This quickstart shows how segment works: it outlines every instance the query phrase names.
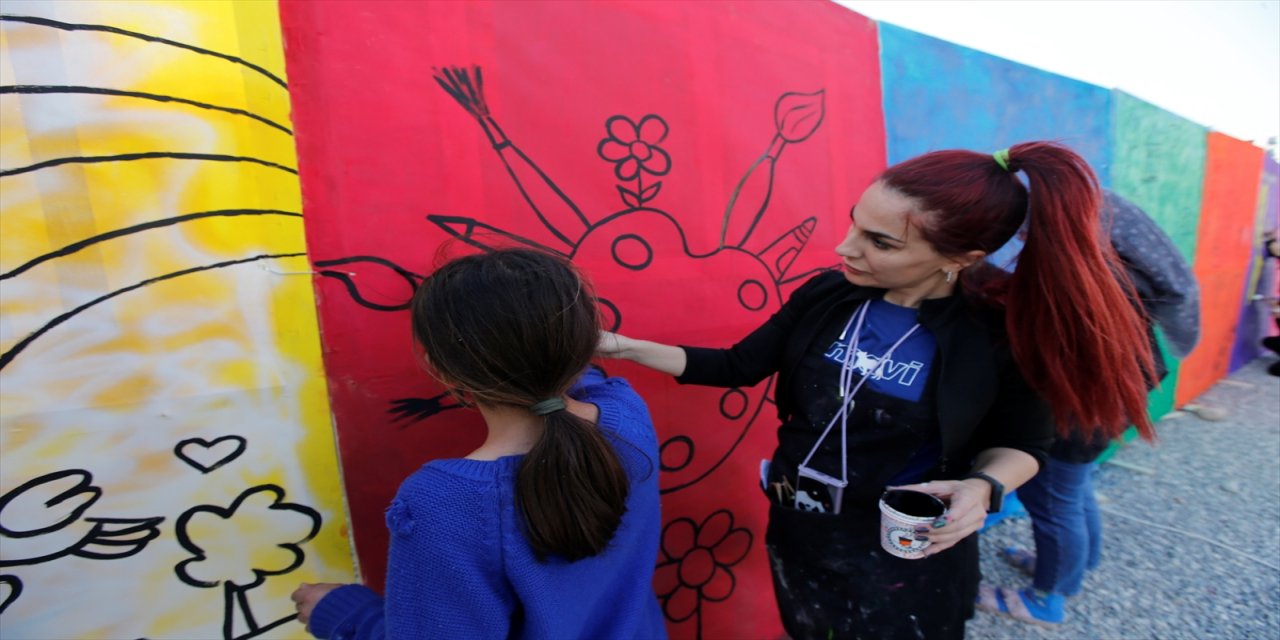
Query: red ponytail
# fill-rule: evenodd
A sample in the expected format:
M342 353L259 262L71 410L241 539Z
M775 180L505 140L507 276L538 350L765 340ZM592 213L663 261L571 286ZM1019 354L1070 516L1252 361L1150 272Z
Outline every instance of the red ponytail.
M1101 196L1095 174L1081 157L1062 145L1034 141L1009 148L1007 172L989 155L963 151L944 151L927 154L889 168L881 178L885 185L919 201L922 215L918 221L923 237L942 255L960 255L977 249L990 254L1009 240L1026 219L1027 239L1011 277L994 280L977 277L982 269L967 268L961 283L972 290L982 282L982 296L1007 306L1006 322L1013 355L1029 384L1044 396L1054 412L1060 434L1118 436L1132 421L1145 439L1154 439L1154 430L1147 412L1147 393L1155 371L1146 325L1133 286L1109 241L1103 236L1099 220ZM1030 191L1016 178L1016 171L1025 172Z

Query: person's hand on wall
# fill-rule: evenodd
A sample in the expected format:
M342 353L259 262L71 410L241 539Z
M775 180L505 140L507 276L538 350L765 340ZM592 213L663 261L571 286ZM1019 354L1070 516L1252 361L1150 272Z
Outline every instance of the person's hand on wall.
M309 622L312 612L319 601L330 592L344 585L332 583L301 583L299 587L292 593L291 598L295 603L299 621L309 627Z
M624 343L627 339L626 337L609 331L601 331L599 343L596 352L599 356L607 358L625 358L625 347Z
M678 377L684 372L687 362L685 351L679 347L643 340L634 339L608 331L601 331L595 354L601 357L623 359L631 361L654 370Z

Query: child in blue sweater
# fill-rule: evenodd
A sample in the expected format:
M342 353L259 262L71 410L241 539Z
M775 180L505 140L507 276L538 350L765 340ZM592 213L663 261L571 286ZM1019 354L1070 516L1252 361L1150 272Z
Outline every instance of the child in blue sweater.
M465 458L431 461L404 481L385 516L391 534L385 598L361 585L303 584L293 595L301 620L318 639L442 638L664 638L666 628L651 584L661 530L656 437L646 406L627 382L588 368L600 333L594 295L570 264L554 256L529 250L504 250L457 259L440 268L419 287L412 304L412 326L432 375L483 416L489 431L485 443Z

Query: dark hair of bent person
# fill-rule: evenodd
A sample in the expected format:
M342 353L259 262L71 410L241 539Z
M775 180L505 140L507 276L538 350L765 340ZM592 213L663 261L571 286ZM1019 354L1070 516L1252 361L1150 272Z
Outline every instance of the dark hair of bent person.
M888 168L880 179L887 186L919 203L918 225L925 240L941 255L954 256L978 249L990 255L1011 238L1026 220L1027 238L1012 276L994 278L989 264L962 271L960 283L966 290L1005 307L1007 328L1013 357L1029 384L1044 397L1052 409L1062 436L1079 429L1086 438L1098 431L1115 438L1133 422L1145 439L1154 439L1154 430L1147 411L1147 391L1155 381L1155 369L1144 317L1131 302L1138 297L1099 221L1101 194L1095 174L1084 159L1066 147L1052 142L1027 142L1007 149L1007 171L990 155L958 150L931 152ZM1020 171L1026 176L1027 186L1016 175Z
M432 375L471 402L483 405L512 405L526 408L550 398L562 398L593 357L599 334L599 317L590 286L567 261L545 253L524 249L507 249L457 258L438 269L419 286L411 304L412 328ZM516 501L527 528L527 538L539 559L553 554L573 561L603 552L616 531L626 508L629 483L618 455L597 426L563 409L546 414L543 433L521 462L517 473Z

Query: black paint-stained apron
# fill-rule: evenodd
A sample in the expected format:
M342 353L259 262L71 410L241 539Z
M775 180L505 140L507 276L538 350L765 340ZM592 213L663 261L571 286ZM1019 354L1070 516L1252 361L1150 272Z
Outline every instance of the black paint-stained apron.
M790 501L783 505L772 495L766 540L780 613L789 636L798 640L805 638L963 638L965 621L972 616L979 578L977 540L973 535L948 550L928 558L909 560L891 555L880 547L878 499L886 486L930 479L927 472L936 460L939 430L935 407L937 367L933 367L919 403L876 392L868 383L858 392L848 423L848 480L840 515L796 509ZM797 371L793 386L799 412L779 428L779 444L767 475L770 484L786 477L791 487L797 486L796 470L840 405L837 384L840 367L822 356L838 335L842 324L829 326L817 337ZM840 478L840 428L837 424L807 466ZM904 478L904 469L919 470Z

